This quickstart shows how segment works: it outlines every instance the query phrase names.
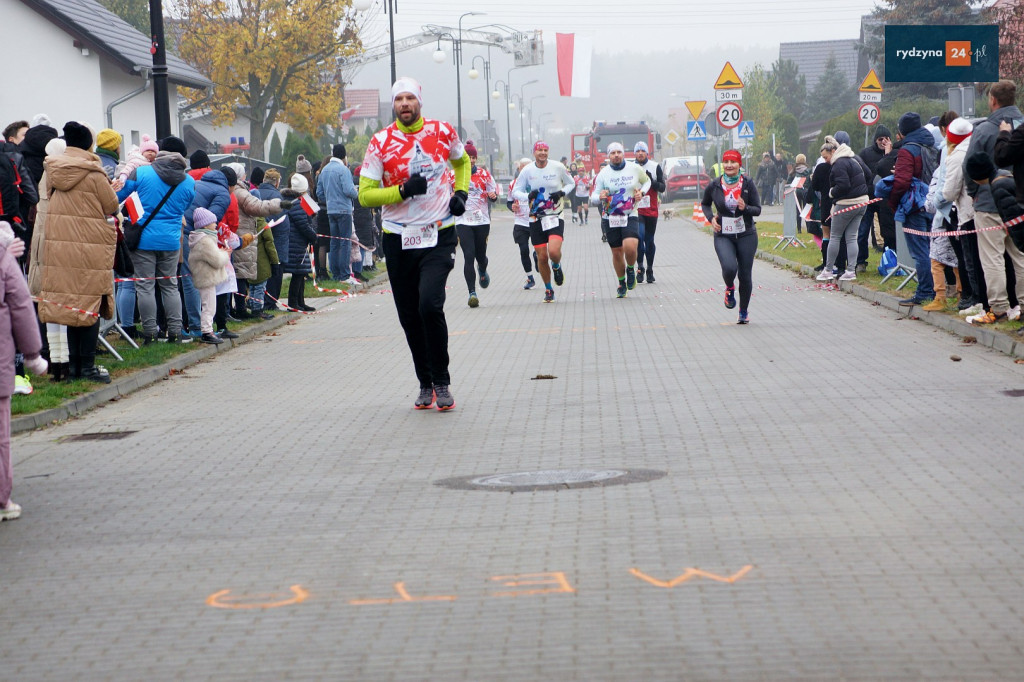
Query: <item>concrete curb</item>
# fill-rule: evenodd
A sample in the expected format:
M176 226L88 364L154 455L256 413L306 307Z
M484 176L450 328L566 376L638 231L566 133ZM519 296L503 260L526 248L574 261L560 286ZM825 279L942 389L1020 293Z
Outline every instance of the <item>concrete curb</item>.
M841 291L852 294L913 319L921 321L960 337L974 337L978 345L990 348L1015 358L1024 356L1024 338L1017 340L1004 333L988 328L971 325L962 318L941 313L924 311L918 306L909 307L899 305L900 299L888 293L874 290L853 282L837 282ZM772 252L758 250L757 257L781 267L792 270L813 279L817 274L812 267L790 261Z
M919 320L962 338L973 337L978 345L992 349L1014 358L1024 358L1024 337L1018 340L1004 333L988 328L971 325L959 317L941 313L924 311L918 306L909 307L899 305L899 298L888 293L874 290L853 282L837 282L841 291L852 294L903 315L910 319ZM812 267L788 260L776 253L759 249L756 254L758 258L782 268L791 270L813 279L817 274ZM706 229L698 225L688 218L683 218L697 229L707 233Z
M237 346L264 335L302 317L299 313L287 313L248 327L238 332L240 338L232 340L227 339L219 345L196 344L195 350L174 357L163 364L138 370L107 385L98 385L97 389L67 401L58 407L12 418L11 423L11 435L45 427L77 416L109 401L118 399L166 378L171 374L198 363L219 353L227 352ZM359 291L364 291L388 280L386 270L365 284ZM306 302L315 305L315 301L327 301L317 306L318 310L334 303L335 299L331 297L320 297Z

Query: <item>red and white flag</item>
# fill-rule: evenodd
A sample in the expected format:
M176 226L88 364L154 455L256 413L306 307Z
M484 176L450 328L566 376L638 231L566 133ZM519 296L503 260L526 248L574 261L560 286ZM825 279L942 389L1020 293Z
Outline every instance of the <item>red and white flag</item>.
M811 213L812 207L810 203L806 203L800 212L800 216L804 221L810 220Z
M144 211L141 200L137 192L132 192L126 200L125 199L124 205L130 217L131 223L137 224L144 214Z
M557 67L560 96L585 98L590 97L590 86L593 45L592 39L574 34L566 34L556 33Z
M320 210L320 206L307 194L303 194L300 198L300 202L303 209L307 214L311 216Z

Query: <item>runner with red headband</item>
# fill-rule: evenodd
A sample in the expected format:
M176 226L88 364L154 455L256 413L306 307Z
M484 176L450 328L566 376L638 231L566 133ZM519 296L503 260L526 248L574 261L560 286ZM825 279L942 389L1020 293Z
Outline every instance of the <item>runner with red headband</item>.
M714 232L714 246L719 259L726 288L725 307L731 309L736 306L735 281L738 275L739 281L740 307L737 324L747 324L749 303L752 291L752 267L758 244L758 238L753 218L761 214L761 203L755 184L749 177L741 174L742 155L737 150L728 150L722 156L723 174L711 182L705 190L702 202L702 209ZM712 206L716 209L713 215Z
M516 181L513 196L515 200L529 203L531 241L538 257L538 268L545 285L545 302L553 302L554 296L551 280L553 274L555 284L561 286L564 281L564 273L561 267L561 251L564 232L563 201L567 193L575 189L575 182L561 162L548 160L549 148L546 142L538 141L533 148L535 160L523 169Z

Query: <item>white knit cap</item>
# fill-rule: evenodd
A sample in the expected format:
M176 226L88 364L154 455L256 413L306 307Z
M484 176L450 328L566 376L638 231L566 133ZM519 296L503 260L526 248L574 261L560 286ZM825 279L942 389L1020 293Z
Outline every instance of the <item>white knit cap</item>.
M307 191L309 186L306 178L298 173L294 173L290 179L290 188L296 192L303 193Z
M60 138L52 138L45 146L45 152L47 156L57 156L65 153L67 146L66 142Z
M413 94L422 106L422 89L419 83L415 80L409 77L404 76L397 79L393 85L392 90L392 103L400 93L409 93Z
M245 166L239 162L234 162L230 163L224 164L226 167L230 168L235 172L238 183L242 181L246 176Z
M645 153L649 153L649 151L647 143L643 141L638 141L634 147L634 154L641 151Z
M624 152L624 148L622 144L618 142L613 142L608 145L607 149L607 153L610 154L617 151L620 152Z

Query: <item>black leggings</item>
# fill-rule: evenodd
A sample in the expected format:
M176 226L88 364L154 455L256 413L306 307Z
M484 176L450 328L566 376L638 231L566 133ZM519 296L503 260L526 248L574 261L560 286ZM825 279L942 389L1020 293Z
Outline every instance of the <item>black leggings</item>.
M638 267L643 268L645 253L647 261L647 269L652 269L656 250L654 239L658 221L658 216L647 216L639 215L640 240L638 248L637 263Z
M99 320L87 327L67 326L68 355L72 373L77 376L81 374L81 370L94 367L99 335Z
M529 275L532 271L531 266L531 254L532 252L533 269L538 269L536 251L530 248L530 232L528 226L515 225L513 229L513 237L519 248L521 260L525 272Z
M721 265L724 283L728 287L732 287L738 274L739 282L739 307L741 311L747 311L752 291L752 268L758 244L758 239L756 231L749 231L737 237L726 236L716 232L714 239L714 246Z
M469 292L476 292L476 274L474 262L479 266L480 273L486 273L488 262L486 251L490 225L457 225L456 228L460 245L464 256L464 275Z
M437 245L431 248L402 250L401 234L385 233L383 237L383 248L387 270L399 319L405 333L421 388L450 384L448 344L448 331L444 310L446 280L453 267L458 238L454 228L439 229Z

